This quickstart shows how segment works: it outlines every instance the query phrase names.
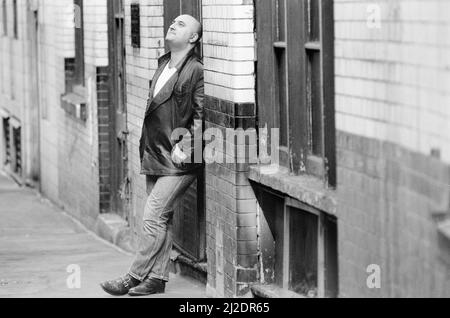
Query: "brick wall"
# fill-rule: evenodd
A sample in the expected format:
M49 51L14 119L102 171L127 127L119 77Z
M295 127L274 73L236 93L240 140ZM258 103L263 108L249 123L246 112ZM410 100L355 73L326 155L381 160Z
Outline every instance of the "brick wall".
M65 58L74 57L73 10L71 6L73 2L69 0L54 2L48 0L39 2L38 10L39 32L38 36L39 64L38 68L39 72L39 99L41 110L43 115L40 120L40 138L41 156L40 160L42 166L40 179L42 193L55 202L60 203L59 190L58 149L59 143L58 139L60 126L59 123L64 114L60 104L60 97L65 91Z
M97 97L98 119L99 161L98 159L100 198L100 213L110 213L111 205L111 163L112 158L111 149L110 127L112 121L110 109L111 105L110 96L109 76L108 67L97 67L96 88Z
M108 36L107 29L108 31L107 18L107 0L89 0L84 2L84 24L85 30L84 34L85 44L85 63L88 64L98 66L108 66Z
M129 169L128 169L131 182L131 208L129 221L134 234L135 242L142 225L142 216L147 195L145 185L145 177L140 175L139 141L141 136L141 132L146 105L149 92L149 82L152 78L158 66L158 58L164 54L164 39L163 0L143 0L137 1L125 0L125 39L127 56L126 61L127 83L127 123L129 132L128 143ZM133 48L131 41L131 3L140 3L140 18L141 48Z
M66 210L90 228L94 226L100 211L107 212L110 197L108 179L110 164L108 136L104 136L108 133L110 119L108 115L109 104L108 99L109 94L106 83L108 79L108 39L107 16L107 0L84 1L84 37L85 83L83 87L75 87L74 90L85 99L87 107L87 121L79 121L65 113L61 116L59 126L59 136L58 140L59 146L58 159L59 167L60 199Z
M450 129L450 108L442 106L450 102L449 40L450 4L445 1L335 1L336 51L336 116L338 132L339 264L340 293L342 297L389 297L448 296L450 288L449 244L438 233L432 212L448 210L449 197ZM368 289L366 268L373 263L381 267L381 289ZM379 16L380 28L376 28L376 22L372 18Z
M105 114L109 108L107 88L104 83L108 65L107 0L84 1L85 86L75 88L72 82L73 78L75 50L74 13L73 0L52 1L48 0L34 2L18 0L18 39L13 38L12 6L8 0L8 37L0 34L1 48L1 77L0 106L21 121L23 126L24 152L27 156L27 164L36 163L37 158L36 147L37 141L32 129L39 124L40 152L40 184L43 194L64 208L87 225L92 227L100 210L100 198L105 212L109 207L104 203L109 201L107 181L104 177L100 180L99 170L109 170L109 158L106 153L102 156L103 160L99 163L99 153L110 145L105 143L104 134L109 127L110 120ZM87 101L87 121L76 120L62 108L61 96L75 90ZM32 17L34 9L38 14L37 53L33 51ZM39 115L37 114L36 99L39 98ZM36 84L32 78L37 74Z
M339 275L341 296L449 296L449 244L437 231L434 212L449 210L450 152L449 108L443 106L449 103L449 2L440 0L358 1L335 0L336 52L336 116L338 131L338 177ZM106 149L107 109L105 77L108 60L106 0L85 1L85 31L86 85L82 90L88 104L87 122L74 121L61 108L60 96L65 93L65 63L74 58L74 40L72 0L39 0L39 96L43 114L41 125L41 181L43 193L60 204L88 226L92 226L100 209L107 210L107 176L101 171L108 166L108 158L102 151ZM253 2L248 0L203 0L206 129L251 128L256 126ZM242 296L248 293L250 283L258 280L258 249L257 202L247 177L248 165L218 163L206 165L206 218L208 273L208 294L212 296ZM146 197L144 176L139 175L140 167L138 147L149 86L157 66L157 60L164 53L163 0L125 0L125 10L128 140L132 202L129 220L135 235L139 231ZM26 1L19 0L19 41L0 35L1 77L0 106L27 123L23 110L32 107L31 86L25 79L29 75L26 24ZM141 5L141 48L131 47L130 4L136 2ZM372 264L380 265L382 289L372 291L366 287L367 267ZM370 19L380 9L380 30ZM12 30L11 19L8 28Z
M8 29L8 36L0 35L1 47L1 77L0 106L8 110L10 114L20 120L23 127L22 134L25 170L24 178L34 179L37 177L36 162L38 155L36 145L40 143L40 160L46 168L41 170L40 180L42 192L54 201L59 203L58 178L58 124L62 112L60 106L60 95L64 93L65 81L64 58L73 56L73 12L70 0L33 2L17 0L18 8L17 14L18 22L18 39L13 38L13 16L12 1L7 1ZM37 10L39 25L37 34L33 34L33 22L31 18L33 10ZM40 129L39 137L41 142L36 141L38 117L36 103L37 98L39 98L41 117L39 121ZM32 39L37 35L37 54ZM34 81L37 72L39 77Z
M23 46L26 42L25 1L17 1L17 38L14 37L14 33L13 4L11 0L6 3L6 13L8 17L7 26L7 34L3 34L3 20L1 21L0 30L0 82L0 108L6 113L17 121L23 126L26 121L25 112L25 106L28 102L27 97L23 92L27 90L27 85L26 81L27 77L26 51ZM22 144L28 133L28 129L22 129L21 136ZM22 150L22 155L27 154L29 145L23 145ZM23 170L26 170L29 163L25 157ZM3 18L3 6L0 6L0 12ZM1 165L3 168L3 161Z
M434 149L440 150L442 158L445 162L450 163L450 130L447 129L450 118L450 109L445 107L450 101L448 84L450 80L449 34L450 4L446 1L376 1L380 11L380 29L368 27L367 21L370 17L371 1L345 1L335 0L336 46L336 89L337 125L340 130L376 139L390 141L410 149L427 155Z
M448 297L450 282L450 244L438 233L433 213L448 211L450 172L449 166L440 161L399 146L395 144L341 132L338 137L339 179L338 191L339 195L339 243L340 291L342 297ZM371 263L381 267L381 289L368 289L366 283L367 275L366 270Z
M225 128L255 128L254 57L254 46L253 1L214 1L203 0L205 89L206 127L220 129L225 137ZM249 292L248 283L256 278L258 258L257 254L256 199L246 175L249 166L245 165L213 163L207 165L206 172L207 244L208 272L208 294L220 297L242 296ZM235 141L226 141L235 145Z

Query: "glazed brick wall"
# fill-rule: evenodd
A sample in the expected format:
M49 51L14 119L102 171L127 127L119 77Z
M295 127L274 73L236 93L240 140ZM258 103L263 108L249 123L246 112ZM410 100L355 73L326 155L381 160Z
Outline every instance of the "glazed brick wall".
M434 213L450 213L450 167L439 160L407 149L391 143L340 132L338 136L338 143L339 251L339 276L341 297L448 297L450 289L450 242L437 232L437 221L434 217ZM372 264L380 265L381 271L381 289L369 289L366 284L367 277L366 268Z
M206 204L208 276L208 292L212 295L221 297L244 296L249 292L249 283L256 281L257 275L258 248L257 237L257 205L255 196L247 178L248 164L230 164L225 163L214 163L206 165ZM255 104L240 104L222 100L212 97L207 97L205 105L206 109L206 127L220 130L225 138L227 128L236 129L247 129L255 127ZM232 141L219 138L215 139L223 144L230 143L236 147L236 143ZM247 143L249 148L256 152L255 145ZM237 160L237 154L233 157Z
M26 101L25 95L20 92L25 91L26 61L26 52L22 46L26 42L25 35L25 1L17 1L18 15L18 40L13 37L13 2L9 0L6 4L6 10L8 18L7 25L7 35L3 35L3 21L2 21L0 34L2 61L0 62L2 68L1 72L3 76L1 85L2 93L0 102L2 107L8 110L10 114L18 119L23 120L23 106ZM0 11L3 12L1 7Z
M105 140L105 133L109 127L109 117L105 116L109 107L106 83L107 70L104 63L108 60L107 43L107 19L106 0L84 1L84 18L85 74L85 83L83 87L73 88L85 98L87 105L87 120L83 122L68 116L65 112L61 112L57 123L58 163L58 186L60 203L65 209L69 213L79 220L89 228L93 228L100 212L104 212L108 210L109 194L108 180L109 172L109 145ZM72 41L74 41L74 35L70 34Z
M137 244L137 239L142 227L142 217L147 196L146 192L145 177L140 174L139 143L146 105L149 92L149 82L153 77L158 65L158 58L164 54L164 30L163 7L163 0L141 0L137 1L125 0L125 29L127 89L127 126L129 131L128 142L129 175L131 182L131 209L129 212L129 220L133 233L134 244ZM141 48L133 48L131 42L131 3L140 3L140 18Z
M428 155L433 151L440 151L443 162L450 163L450 130L448 126L450 119L450 108L442 106L450 103L450 22L450 2L438 0L402 0L396 1L382 0L378 1L362 0L349 1L345 0L335 0L335 16L336 88L336 111L337 129L354 134L395 143L413 151ZM374 16L374 12L379 12L379 28L371 28L368 22Z
M39 2L38 14L40 43L39 42L40 62L39 69L40 84L39 89L40 99L40 103L48 115L45 119L41 120L41 187L43 194L52 200L62 205L60 201L59 166L59 140L61 125L60 121L64 114L64 110L61 109L60 97L65 91L65 58L74 58L74 42L72 1L68 0L64 0L59 2L43 1Z
M9 18L7 22L7 34L3 34L3 20L1 21L0 34L0 108L5 112L9 113L9 115L19 121L22 127L21 131L22 153L22 168L23 172L21 178L26 172L29 164L27 153L30 146L26 141L27 135L30 133L25 125L30 121L25 115L25 105L28 105L30 101L27 95L22 93L28 91L27 78L27 59L26 61L27 51L23 48L26 43L25 32L25 5L25 1L17 1L18 39L14 38L13 25L13 2L9 0L6 4L6 13ZM5 155L3 146L0 151L2 152L1 158ZM0 14L3 14L3 5L0 9ZM3 169L3 160L0 165ZM11 173L11 170L7 168Z
M84 0L84 23L85 31L84 29L85 49L85 63L88 64L98 66L108 66L108 36L107 29L108 31L107 18L107 0Z
M434 0L397 1L335 0L336 104L336 116L338 135L339 255L341 296L448 296L449 284L448 246L438 235L431 211L446 209L449 195L450 132L448 125L450 118L449 98L450 94L449 44L450 2ZM366 267L371 264L380 264L382 272L382 289L370 291L366 285ZM371 17L379 18L379 28L370 27Z
M59 202L58 165L58 123L63 112L60 107L60 95L64 93L65 87L65 79L64 58L73 56L73 15L69 0L53 1L46 0L37 2L39 29L39 95L43 117L40 121L41 129L40 135L41 159L42 164L45 168L41 170L40 180L42 192L55 202ZM35 107L36 97L32 96L31 73L36 66L29 50L31 44L28 32L28 12L32 7L32 3L24 0L18 0L18 39L13 39L13 20L12 1L7 1L8 15L8 32L7 36L0 34L1 47L0 45L1 83L0 106L6 108L21 121L23 128L23 136L24 154L27 158L27 165L37 158L29 158L28 154L32 147L29 142L33 139L30 135L30 126L35 124L38 118L32 118L26 115Z
M99 79L97 76L97 68L93 65L86 65L86 80L85 87L76 89L82 91L82 95L86 98L87 106L87 120L83 122L70 116L64 112L61 115L58 125L58 160L59 194L60 203L68 213L72 215L89 228L93 228L100 211L100 204L101 196L100 171L101 165L108 157L104 157L102 163L99 163L99 155L101 150L99 147L99 132L103 130L99 125L99 120L98 115L105 106L102 100L97 105L97 97L102 98L102 93L97 91L97 80L101 81L102 72L100 67ZM108 200L105 196L103 199Z
M206 128L217 128L223 130L227 128L255 128L256 123L254 62L255 58L255 45L253 16L254 12L253 1L237 0L230 1L214 0L203 0L204 52L206 108ZM208 280L207 293L212 296L225 297L246 295L249 291L249 282L256 281L258 260L256 199L246 175L248 170L248 165L221 164L216 163L206 165L207 248L208 268Z

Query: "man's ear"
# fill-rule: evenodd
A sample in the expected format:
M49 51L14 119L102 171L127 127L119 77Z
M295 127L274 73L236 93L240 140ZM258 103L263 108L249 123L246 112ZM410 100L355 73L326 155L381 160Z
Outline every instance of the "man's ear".
M197 42L199 38L199 37L198 33L193 33L189 41L192 45L193 44Z

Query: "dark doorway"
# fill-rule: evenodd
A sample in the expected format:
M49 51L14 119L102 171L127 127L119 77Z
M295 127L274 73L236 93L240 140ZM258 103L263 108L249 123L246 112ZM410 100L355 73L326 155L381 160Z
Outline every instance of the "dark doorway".
M111 173L110 178L111 210L125 219L128 219L127 210L129 180L127 168L128 157L127 140L128 134L127 125L126 102L126 74L125 70L126 60L124 33L125 24L124 26L125 17L123 0L108 1L109 49L110 81L110 86L111 108L109 113L110 117L110 169Z
M205 196L205 176L203 172L187 192L184 198L176 209L174 220L174 244L182 253L197 262L202 262L206 260L206 249ZM174 18L182 14L189 14L201 21L201 0L164 0L164 29L166 33ZM200 45L197 53L201 53Z
M29 8L31 9L26 12L29 22L27 29L30 36L31 65L30 76L31 97L35 106L29 110L27 116L29 116L31 124L27 133L31 141L30 151L31 155L29 160L31 166L27 168L27 178L37 186L41 191L41 157L40 142L41 120L46 119L47 117L47 108L42 108L40 97L41 72L39 63L41 54L39 47L40 40L39 17L37 6Z

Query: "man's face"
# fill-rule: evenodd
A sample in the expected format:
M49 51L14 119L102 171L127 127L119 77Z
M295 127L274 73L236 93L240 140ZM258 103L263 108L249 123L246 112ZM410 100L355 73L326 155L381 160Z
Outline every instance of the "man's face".
M190 44L194 44L196 39L196 35L198 31L198 21L194 18L188 15L181 15L174 20L169 28L167 33L166 40L173 46L181 48L187 47Z

